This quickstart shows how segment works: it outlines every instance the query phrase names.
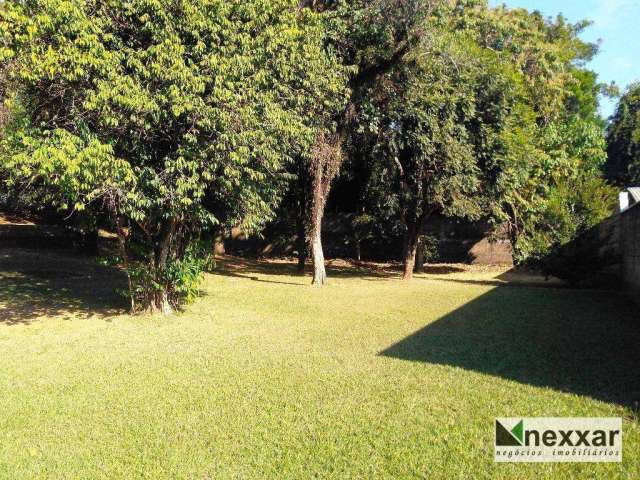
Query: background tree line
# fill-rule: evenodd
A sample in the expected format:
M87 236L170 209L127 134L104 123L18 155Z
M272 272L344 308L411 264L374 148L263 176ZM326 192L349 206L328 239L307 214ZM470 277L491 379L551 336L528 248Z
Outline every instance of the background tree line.
M5 194L36 210L50 204L67 216L82 216L94 230L101 225L118 233L119 260L128 273L132 309L168 312L195 295L202 271L209 268L210 247L204 241L215 232L237 225L249 233L261 231L279 211L294 212L302 266L309 250L314 266L314 284L322 285L326 279L322 241L323 216L329 201L351 214L356 243L373 235L403 235L404 278L414 274L422 229L434 215L487 222L510 238L518 262L536 261L610 215L617 196L602 174L607 158L606 125L597 112L599 95L610 92L585 65L598 49L578 38L587 23L572 24L521 10L488 7L485 0L246 0L138 0L13 0L0 6L0 50L3 136L0 145L0 174ZM637 97L627 94L629 107L621 106L609 132L609 153L632 166L639 153L622 140L638 145L637 131L629 136L631 117L638 118Z

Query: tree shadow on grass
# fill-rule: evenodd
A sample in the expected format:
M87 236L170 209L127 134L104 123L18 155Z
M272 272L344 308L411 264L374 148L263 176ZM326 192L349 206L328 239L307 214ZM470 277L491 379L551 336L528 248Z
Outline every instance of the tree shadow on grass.
M448 275L448 274L465 272L466 270L458 266L448 265L428 265L428 264L423 267L423 273L430 275Z
M299 277L311 281L312 269L310 264L306 264L304 272L300 272L297 267L297 263L293 261L270 261L250 259L229 256L225 256L216 260L216 269L215 273L219 275L245 278L261 282L303 286L307 284L303 280L299 283L284 282L256 277L256 275ZM380 264L342 260L328 260L326 264L327 277L332 278L358 278L364 280L374 280L400 278L399 267L394 265Z
M102 267L89 258L56 253L18 249L1 249L0 254L0 324L12 325L19 324L27 324L37 319L56 316L75 318L107 317L123 313L127 307L126 299L118 292L126 288L126 279L123 273L117 269Z
M640 322L637 316L637 311L626 296L609 292L502 286L488 292L382 351L380 355L404 360L453 366L497 376L523 383L577 394L637 408L640 400L640 376L637 369L640 364Z

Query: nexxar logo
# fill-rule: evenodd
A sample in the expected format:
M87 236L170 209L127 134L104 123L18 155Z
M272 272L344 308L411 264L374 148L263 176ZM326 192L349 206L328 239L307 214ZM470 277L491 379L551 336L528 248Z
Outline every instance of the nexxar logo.
M520 420L514 427L509 430L496 419L495 434L496 447L537 447L541 446L548 447L609 447L614 446L621 435L620 429L602 430L563 429L555 428L551 429L525 428L524 421Z

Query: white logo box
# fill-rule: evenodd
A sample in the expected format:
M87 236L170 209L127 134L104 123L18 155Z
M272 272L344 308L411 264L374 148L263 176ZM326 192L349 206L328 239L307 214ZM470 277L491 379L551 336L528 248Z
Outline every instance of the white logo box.
M494 458L496 462L622 462L622 418L578 417L503 417L496 419L496 430ZM502 430L500 440L498 430Z

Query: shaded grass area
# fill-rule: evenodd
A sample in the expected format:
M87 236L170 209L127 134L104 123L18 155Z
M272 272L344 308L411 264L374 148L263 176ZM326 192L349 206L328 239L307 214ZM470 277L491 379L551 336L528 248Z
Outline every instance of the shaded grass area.
M126 288L126 279L122 272L101 266L89 259L68 254L31 250L2 248L0 252L0 324L8 324L29 323L35 320L59 316L71 318L86 318L111 316L124 311L127 306L126 299L118 292Z
M623 295L534 287L511 276L506 287L503 271L432 270L408 285L396 279L396 273L370 273L345 266L334 268L330 284L321 290L308 286L309 277L296 274L293 266L229 260L222 262L219 274L206 277L205 297L175 317L85 316L90 304L26 324L0 324L0 478L443 478L637 478L640 474L640 423L629 397L638 379L622 373L622 366L637 370L638 325L635 312ZM624 462L620 464L493 464L493 429L496 416L624 416ZM568 345L573 335L594 347L583 351ZM619 361L621 367L613 371L616 381L606 381L607 371Z
M514 380L520 382L628 405L637 409L640 405L640 321L637 317L635 307L610 292L565 290L565 294L552 290L516 289L512 286L494 289L427 325L383 351L382 355L400 359L453 366ZM600 305L607 305L610 310L600 309Z

